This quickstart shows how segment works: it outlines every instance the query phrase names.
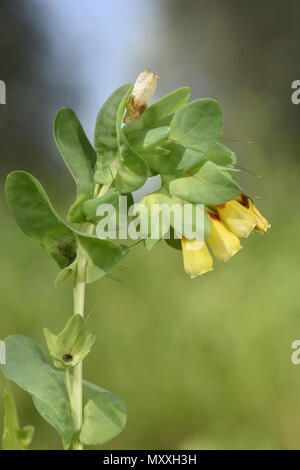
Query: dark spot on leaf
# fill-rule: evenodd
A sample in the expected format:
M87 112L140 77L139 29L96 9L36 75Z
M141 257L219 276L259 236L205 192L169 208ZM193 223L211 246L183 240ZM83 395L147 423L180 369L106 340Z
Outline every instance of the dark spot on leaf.
M62 257L66 259L66 264L67 266L73 262L76 256L76 244L75 240L70 238L63 241L65 243L57 244L55 248L57 253Z

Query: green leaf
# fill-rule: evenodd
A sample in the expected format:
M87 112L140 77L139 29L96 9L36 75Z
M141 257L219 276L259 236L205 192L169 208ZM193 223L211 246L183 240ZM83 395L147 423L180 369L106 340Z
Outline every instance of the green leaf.
M57 335L53 334L48 328L44 328L44 333L50 354L54 360L55 366L59 368L74 367L90 353L95 340L94 334L84 330L84 320L81 315L77 314L70 318L62 332Z
M167 156L157 156L149 163L151 168L163 174L177 174L187 170L199 163L216 144L222 135L223 117L222 111L219 105L216 101L209 99L200 99L191 102L183 106L175 113L170 125L171 129L168 142L161 146L171 153Z
M169 182L169 190L172 195L194 203L201 203L209 205L221 204L234 198L240 191L239 185L229 176L219 169L217 165L209 161L206 161L193 170L182 176Z
M188 147L179 143L173 142L167 142L160 148L161 150L154 149L153 153L143 156L152 170L163 175L168 175L179 174L188 169L194 166L204 159L203 153L199 152L199 149Z
M97 210L100 205L109 204L113 206L116 210L117 213L119 209L119 205L120 199L119 201L120 193L116 189L110 188L103 196L96 198L90 200L83 203L81 209L81 217L82 221L88 221L96 225L103 216L97 215ZM129 208L133 203L133 198L131 193L122 195L123 197L127 197L127 207Z
M100 205L105 204L109 204L116 208L119 204L119 198L120 194L118 192L115 188L109 188L107 192L102 196L85 201L82 205L80 209L81 214L80 219L81 222L87 221L96 224L99 220L100 217L96 215L97 210Z
M76 267L70 265L75 261L76 255L76 241L78 240L80 244L97 267L105 271L109 271L115 267L122 257L122 248L117 244L111 241L99 239L95 236L82 233L70 227L59 218L51 204L49 199L39 182L31 175L25 172L18 172L8 174L6 185L6 192L9 205L20 227L28 237L40 243L54 258L61 268L69 267L68 271L72 270ZM59 277L58 282L68 273L65 270L61 279Z
M210 99L198 99L185 105L175 113L171 123L171 130L169 138L196 149L205 156L208 152L218 141L222 137L223 118L223 114L220 106L217 101Z
M40 348L34 341L23 336L14 335L6 338L6 364L2 366L4 375L23 389L31 394L35 406L44 419L50 423L58 432L63 440L64 449L68 449L72 441L73 433L73 424L65 381L65 373L55 370L48 365ZM102 426L99 438L103 444L117 435L125 424L125 405L122 399L102 388L87 381L83 381L83 402L84 408L91 401L95 401L100 411L102 410L106 417L98 426ZM87 443L97 440L96 436L90 432L90 424L94 430L93 414L91 414L91 421L89 415L85 425Z
M150 223L153 221L153 217L152 217L155 205L160 209L164 205L165 205L171 208L173 204L178 204L179 202L172 198L172 196L167 192L165 188L162 188L158 190L145 196L139 203L140 206L144 206L147 210L148 216L148 235L154 234L155 228L155 224ZM162 218L160 214L157 218L159 223L158 232L158 238L153 238L153 243L155 239L157 241L162 238L165 232L165 229L169 230L169 227L164 227L162 222ZM174 215L170 210L170 224L172 225L174 221ZM150 241L145 244L149 248L152 244Z
M90 235L80 234L77 231L76 236L81 246L94 265L104 271L107 272L111 271L120 261L123 255L121 246L109 240L102 240Z
M148 215L148 234L149 238L144 240L145 245L148 250L151 250L156 243L162 238L173 237L174 229L178 236L185 235L185 229L190 228L194 232L201 227L196 225L202 222L197 217L197 206L191 203L187 204L191 207L187 208L186 201L171 196L164 186L162 188L144 197L139 204L146 207ZM204 220L203 235L205 240L208 240L210 231L210 219L204 210ZM162 210L164 207L169 208L169 218L166 213L164 218L162 214L158 214L154 218L154 210ZM158 223L158 227L154 226ZM155 236L159 238L154 238Z
M168 174L166 175L172 174L174 167L172 160L168 157L171 151L161 146L158 146L153 149L148 150L143 152L143 158L149 166L151 172L150 177L159 174Z
M188 101L190 94L190 89L187 87L183 87L166 95L162 98L147 108L141 116L137 120L129 121L124 128L126 136L131 132L135 130L145 129L150 128L156 125L162 120L172 115L179 109Z
M86 283L89 284L95 282L100 279L106 275L105 271L104 271L93 264L91 260L88 260L86 272Z
M136 154L128 142L122 131L121 127L126 104L130 93L132 89L132 84L128 84L120 87L111 95L100 110L97 118L95 132L95 147L97 152L98 158L95 176L95 181L102 183L107 182L108 174L108 168L117 158L118 164L117 166L118 170L115 180L115 184L121 193L127 193L139 188L146 181L149 171L147 164Z
M16 171L9 174L6 181L6 194L9 206L18 224L24 233L30 238L36 241L49 252L62 269L72 263L76 255L76 243L74 233L59 217L56 213L46 193L38 181L31 174L21 171Z
M148 151L161 144L167 139L170 131L170 127L166 126L157 126L152 128L136 130L129 133L125 134L127 139L129 143L137 153Z
M109 166L117 159L118 153L117 122L118 114L121 102L124 101L124 97L126 97L125 104L133 86L131 83L122 86L115 90L111 96L107 100L101 108L98 114L96 122L94 138L94 143L97 154L97 165L95 175L95 181L105 185L108 175L107 171ZM125 105L124 104L123 113L124 114Z
M165 240L168 246L175 249L179 251L182 251L181 239L175 238L174 230L172 229L170 234L170 238Z
M139 204L145 206L148 212L148 233L151 237L154 233L155 227L151 225L152 222L151 215L156 204L161 210L164 205L170 208L170 228L165 221L164 225L162 216L157 217L155 222L159 221L158 233L159 237L158 239L150 238L145 240L145 246L150 250L161 237L167 236L171 236L171 238L175 228L176 233L184 235L185 221L187 225L186 217L189 217L190 227L193 231L196 231L197 225L196 205L191 203L190 204L191 212L186 212L186 201L171 196L164 186L161 189L145 196L140 202ZM210 229L210 219L204 210L204 238L206 241L209 237ZM177 213L180 219L176 217L178 208L181 210ZM175 212L171 209L174 208Z
M219 143L217 143L209 152L206 156L206 159L218 165L226 167L232 165L236 164L236 156L234 152L229 149L225 146Z
M101 391L94 388L95 393L91 393L91 388L88 393L84 395L86 399L88 394L89 396L84 407L84 417L82 426L79 437L81 442L86 445L101 445L109 441L118 435L123 429L126 423L126 410L124 401L118 397L105 391Z
M112 280L113 280L121 282L124 281L119 277L117 273L126 269L128 269L126 267L119 264L109 272L106 273L106 272L98 268L90 262L87 266L86 281L87 284L93 283L103 277L106 277Z
M83 201L91 198L93 194L94 186L93 172L96 160L96 154L86 135L76 114L71 108L63 108L57 112L54 124L54 135L57 146L65 162L77 185L77 195L76 200L69 211L68 218L71 222L77 222L76 212L79 204Z
M12 335L5 339L6 349L6 364L1 367L6 378L13 381L24 390L32 395L36 407L45 420L49 422L57 431L65 442L66 448L71 444L73 433L73 422L71 417L69 400L63 376L60 376L48 365L42 352L38 345L29 338L17 335Z
M124 282L124 281L119 275L120 272L123 272L128 269L127 268L126 266L118 264L111 272L106 274L106 277L112 280L119 282Z
M125 194L136 190L143 186L147 179L149 175L149 170L148 166L134 151L127 141L121 129L120 128L119 135L119 151L118 172L115 181L116 186L121 193Z
M94 175L94 179L95 183L97 183L101 185L112 184L116 175L117 171L116 168L110 167L102 167L100 163L100 162L97 161Z
M204 160L211 148L215 147L222 134L223 116L222 111L219 105L216 101L209 99L200 99L187 104L180 108L174 115L170 124L171 129L167 143L162 144L161 148L168 153L157 152L155 148L153 152L144 157L152 170L163 175L179 174L191 168ZM218 150L229 157L230 151L225 152L225 147L219 144ZM216 154L211 154L211 158L216 158Z
M77 268L77 259L76 259L68 266L67 266L60 271L57 276L55 282L55 286L57 287L73 273L75 273Z
M4 417L4 428L2 440L2 450L28 450L33 438L34 430L33 426L27 426L20 428L17 411L16 405L12 394L9 388L4 389L4 406L5 410Z
M117 127L118 149L118 160L117 165L118 171L115 180L115 185L120 192L124 194L129 193L140 188L146 181L149 175L149 170L148 166L145 162L133 149L129 143L121 127L125 108L130 90L124 97L120 103L117 115Z

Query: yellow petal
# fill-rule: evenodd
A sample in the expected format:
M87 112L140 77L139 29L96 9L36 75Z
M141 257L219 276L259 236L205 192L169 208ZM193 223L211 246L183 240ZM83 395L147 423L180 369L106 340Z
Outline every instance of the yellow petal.
M155 74L146 70L144 72L140 73L135 83L130 97L127 104L127 110L124 119L124 124L131 120L135 120L144 112L148 105L152 96L156 90L158 75Z
M209 240L209 244L213 253L217 259L225 262L230 258L242 248L239 238L228 229L221 221L217 220L213 217L211 217L211 228Z
M254 229L256 232L263 233L267 232L268 228L272 227L271 226L268 221L264 218L260 212L251 200L249 198L249 208L256 218L256 224Z
M183 237L181 241L182 245L183 258L184 264L184 268L187 274L192 278L205 273L213 269L213 260L208 250L206 243L193 240L188 240Z
M220 205L216 207L219 216L221 220L235 235L239 237L243 237L247 238L256 225L256 218L254 214L235 199L224 204Z
M256 224L254 228L254 231L264 234L271 226L268 221L264 218L260 212L256 207L253 202L249 197L242 193L240 193L235 199L241 203L245 208L249 209L251 213L255 216L256 220Z

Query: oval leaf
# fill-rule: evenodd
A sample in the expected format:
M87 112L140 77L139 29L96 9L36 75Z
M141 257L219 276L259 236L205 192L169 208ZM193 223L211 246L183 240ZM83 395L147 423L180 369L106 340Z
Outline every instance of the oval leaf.
M210 161L211 161L216 164L222 166L227 166L234 165L236 162L236 156L234 152L229 149L225 146L219 143L217 143L209 152L206 156L205 158Z
M77 259L75 259L72 263L61 270L58 274L55 280L55 286L57 287L71 275L71 274L76 272L77 266Z
M95 175L95 180L101 184L105 184L107 177L107 168L117 159L118 151L117 124L117 118L120 105L125 95L126 97L125 105L126 104L127 98L132 89L133 85L130 83L120 87L112 93L112 94L103 105L100 110L97 117L94 136L94 143L97 154L97 163ZM124 114L125 104L124 106L123 112Z
M76 232L77 238L81 246L91 260L94 265L101 270L108 272L114 268L120 261L123 255L122 248L118 244L113 242L109 240L105 240L99 239L94 236L82 234Z
M29 338L22 336L14 335L6 338L6 364L2 368L5 377L13 381L24 390L31 394L35 406L44 419L50 423L58 432L63 440L64 449L68 449L71 444L73 433L73 424L65 381L65 372L56 371L47 363L39 346ZM97 406L97 418L100 412L107 415L101 423L101 431L99 435L102 443L115 437L124 427L126 419L124 400L104 389L87 381L83 381L83 401L84 409L92 400ZM86 436L86 443L98 440L90 429L95 429L88 416L85 424ZM91 412L91 417L96 415ZM28 442L29 433L26 437Z
M205 158L202 152L200 152L195 148L188 147L179 143L173 142L168 142L160 147L165 150L165 155L162 151L157 152L154 148L153 154L144 158L148 163L151 169L163 175L175 175L183 172L191 168L196 165Z
M70 209L68 217L70 221L77 222L76 211L79 204L83 201L91 198L93 194L94 186L93 172L96 160L96 154L86 135L76 114L71 108L63 108L57 113L54 124L54 135L57 146L65 162L77 185L77 196L75 202Z
M219 105L215 100L209 99L199 99L185 105L176 112L170 124L171 129L168 142L162 146L170 152L169 156L156 156L150 163L151 168L163 174L177 174L191 168L200 162L221 137L222 133L223 119L223 114Z
M118 435L123 429L126 423L126 409L124 401L120 398L112 394L105 391L100 391L90 397L84 407L84 415L83 424L80 433L79 438L82 443L88 445L101 445L109 441Z
M76 255L76 246L75 237L73 231L65 225L56 213L46 193L38 180L28 173L21 171L16 171L9 174L6 181L6 194L9 206L18 224L24 233L30 238L36 241L49 252L62 269L72 263Z
M119 192L114 188L110 188L103 196L89 200L83 203L81 207L81 217L82 221L88 221L96 225L98 223L102 216L97 215L97 210L100 205L109 204L113 206L117 211L119 210L120 196ZM122 195L122 197L127 197L127 207L130 207L133 203L133 198L130 192L128 195Z
M240 191L240 187L231 177L227 175L221 170L214 163L207 161L200 166L196 171L191 172L171 181L169 184L169 190L172 195L179 197L191 202L209 205L221 204L234 198Z
M118 134L119 136L119 149L118 172L115 181L116 186L120 193L125 194L136 190L143 186L149 175L149 167L134 151L127 141L121 129L120 129Z
M188 101L190 94L190 89L187 87L183 87L166 95L159 100L154 103L146 109L142 115L136 120L128 122L124 128L124 131L126 135L135 130L144 129L152 127L156 125L159 121L172 115L179 109Z
M166 140L168 136L170 131L170 127L166 126L158 126L153 128L137 130L130 133L126 134L126 138L135 151L139 153L140 152L148 151L152 149L158 145L161 145Z
M142 158L137 155L129 143L121 127L125 108L129 93L127 93L123 98L118 109L117 122L118 152L118 165L117 163L118 171L115 180L115 184L118 190L122 193L129 193L138 189L145 183L149 174L149 168Z
M32 395L35 404L39 412L43 417L47 421L55 428L65 442L66 448L71 444L73 433L73 422L71 417L69 400L64 380L64 375L60 376L48 365L42 352L38 345L29 338L17 335L12 335L5 339L6 349L6 363L2 367L5 377L13 381L24 390Z
M215 145L222 136L223 118L222 110L217 101L210 99L198 99L185 105L175 113L171 123L171 130L169 138L197 149L199 151L204 155Z

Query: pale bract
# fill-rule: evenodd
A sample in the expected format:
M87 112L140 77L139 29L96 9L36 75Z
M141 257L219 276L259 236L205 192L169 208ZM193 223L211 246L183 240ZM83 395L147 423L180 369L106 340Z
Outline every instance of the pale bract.
M127 108L126 113L124 119L124 124L131 120L137 119L146 109L156 89L157 85L157 81L159 77L157 74L145 70L145 71L139 74L134 85L132 92L127 104Z

